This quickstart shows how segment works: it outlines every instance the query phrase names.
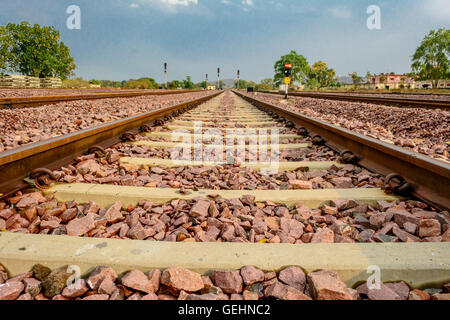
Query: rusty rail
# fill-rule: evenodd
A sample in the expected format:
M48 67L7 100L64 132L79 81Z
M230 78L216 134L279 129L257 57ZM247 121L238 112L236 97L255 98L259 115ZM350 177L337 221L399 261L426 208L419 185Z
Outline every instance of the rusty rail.
M282 116L300 126L306 128L311 136L317 135L326 140L326 145L337 151L351 150L355 155L361 159L358 164L373 172L377 172L384 175L388 175L395 172L404 177L413 187L412 195L435 207L448 211L450 207L450 164L424 156L378 140L351 131L301 114L247 96L235 91L240 96L257 107L272 111Z
M81 155L93 146L108 147L120 142L120 135L126 132L137 133L139 127L148 124L152 121L163 117L179 110L189 107L195 106L213 98L221 93L219 92L214 94L172 106L162 108L133 116L91 128L79 131L44 141L39 142L15 149L0 153L0 195L0 199L29 186L23 181L34 169L43 167L52 170L56 170L65 165L71 164L75 158Z
M360 95L362 96L355 96L343 94L339 94L304 92L290 92L289 96L304 97L322 99L356 102L372 103L377 104L390 105L404 107L424 108L435 109L450 109L450 103L447 101L442 101L426 99L414 99L394 97L375 97ZM261 91L264 93L280 95L285 94L283 93L267 91Z
M62 102L82 100L90 100L114 98L126 98L130 97L163 95L176 94L189 93L203 91L201 90L171 90L167 91L158 91L144 92L134 91L107 93L96 93L76 95L45 96L25 97L4 98L0 98L0 109L5 108L17 108L43 105Z

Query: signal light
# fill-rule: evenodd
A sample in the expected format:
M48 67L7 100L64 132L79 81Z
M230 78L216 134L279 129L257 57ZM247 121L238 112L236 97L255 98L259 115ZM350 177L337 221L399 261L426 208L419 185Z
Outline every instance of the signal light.
M285 64L285 69L284 71L285 77L290 77L292 73L292 64Z

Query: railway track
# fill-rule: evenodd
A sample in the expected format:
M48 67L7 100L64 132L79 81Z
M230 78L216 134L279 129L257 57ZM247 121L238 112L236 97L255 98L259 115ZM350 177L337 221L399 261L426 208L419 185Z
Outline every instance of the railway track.
M448 165L257 100L236 92L225 92L155 111L0 154L2 208L16 211L5 222L7 233L0 233L0 262L15 275L29 271L36 261L53 269L69 264L79 265L83 273L93 267L110 264L117 273L136 268L144 271L179 266L202 274L213 269L237 269L251 265L267 272L279 271L287 266L300 266L313 277L313 272L324 267L334 270L347 286L352 287L367 279L367 268L374 265L382 267L383 281L405 281L413 288L422 287L432 282L439 286L447 282L450 265L449 240L450 207L448 190L450 169ZM272 291L261 288L259 298L278 297ZM40 192L30 195L18 193L31 186ZM181 298L171 293L159 293L160 298ZM355 298L355 291L345 291L344 298ZM38 214L29 211L32 203L38 206ZM304 297L296 291L296 300ZM394 242L415 242L404 244Z
M446 109L450 108L450 102L437 100L412 98L388 97L380 97L364 95L355 95L331 93L301 92L290 92L289 95L291 96L324 99L343 101L358 102L369 103L402 107L426 108L429 109ZM263 91L263 93L275 94L279 95L283 95L283 93L267 91Z
M117 92L84 94L76 95L66 95L44 96L23 97L5 98L0 98L0 109L8 109L28 107L33 107L62 102L85 100L93 100L113 98L123 98L145 96L159 95L180 94L190 92L197 92L193 90L172 90L164 91L153 91L149 92L135 91Z
M450 93L440 92L431 92L427 93L423 92L412 92L392 91L388 92L372 91L311 91L302 90L301 92L317 94L325 93L326 94L342 94L365 95L379 95L396 96L400 96L400 95L413 97L416 96L428 96L428 97L432 96L449 97ZM275 92L274 90L270 90L267 92L272 91L270 92Z

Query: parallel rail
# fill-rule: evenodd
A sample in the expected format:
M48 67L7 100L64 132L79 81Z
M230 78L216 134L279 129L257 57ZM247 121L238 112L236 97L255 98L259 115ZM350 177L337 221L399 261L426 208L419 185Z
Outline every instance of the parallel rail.
M187 107L195 106L204 102L220 94L220 92L211 95L179 104L172 106L162 108L105 124L92 128L79 131L19 148L0 153L0 195L0 200L4 197L27 187L28 185L22 180L30 174L33 169L44 167L51 170L55 170L67 164L71 164L76 157L81 155L94 145L104 147L109 147L120 141L120 134L127 132L137 132L139 127L152 121Z
M123 98L145 96L165 95L197 92L201 90L171 90L167 91L163 91L141 92L137 91L129 92L131 91L115 93L98 93L75 95L44 96L28 97L0 98L0 109L5 108L17 108L34 106L38 106L62 102L82 100L92 100L114 98Z
M349 150L362 159L358 164L372 171L386 175L395 172L403 176L414 188L413 195L435 207L443 209L450 209L450 164L433 159L333 125L252 98L235 91L238 95L254 105L271 111L309 130L311 135L319 135L327 141L326 145L337 151ZM8 151L0 154L0 192L5 196L29 186L23 181L34 168L45 167L53 171L72 162L74 158L82 154L92 146L97 145L104 147L110 146L120 141L119 136L123 133L129 131L136 132L140 126L179 110L202 103L221 93L217 93L212 95L173 106L160 109L73 133Z
M314 93L323 94L321 93L330 94L348 94L373 95L390 95L395 97L397 95L416 96L414 95L427 96L446 96L450 98L450 93L442 92L427 92L429 93L421 92L413 92L391 91L386 92L380 91L338 91L326 90L322 91L316 90L304 90L300 91L291 91L294 92ZM265 90L268 92L276 92L276 90Z
M313 118L252 98L235 91L241 97L254 105L274 112L309 130L311 135L319 135L327 141L326 145L337 151L349 150L362 159L357 163L371 171L386 175L394 172L403 176L414 188L413 195L435 207L445 210L450 209L450 164L421 155L389 144Z
M450 109L450 103L447 101L442 101L426 99L416 99L393 97L374 97L362 95L360 96L356 96L343 94L339 94L304 92L290 92L289 95L293 96L334 100L342 101L359 102L389 105L404 107L424 108L433 109ZM263 91L263 93L282 95L283 93L267 91Z

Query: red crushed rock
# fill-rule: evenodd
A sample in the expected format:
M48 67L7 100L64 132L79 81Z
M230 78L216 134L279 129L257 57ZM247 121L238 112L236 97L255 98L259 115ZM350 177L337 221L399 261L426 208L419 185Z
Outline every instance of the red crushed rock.
M306 278L305 274L301 268L293 266L292 266L282 270L279 275L279 280L285 284L297 289L298 290L302 292L305 290L306 282Z
M14 300L18 298L21 293L24 289L24 284L20 281L8 281L5 283L0 285L0 300Z
M233 293L238 294L242 292L243 288L243 281L241 276L238 271L214 271L212 276L214 283L226 293L232 294Z
M350 289L341 281L337 273L330 271L324 270L322 271L315 272L307 274L308 284L312 291L313 297L318 300L354 300L354 296Z
M120 98L93 100L85 100L64 102L38 107L14 109L13 110L5 109L0 110L0 152L20 147L28 144L46 140L54 137L89 128L120 119L164 107L206 96L212 94L209 92L194 92L171 95L149 96L126 98Z
M247 285L252 285L258 282L260 282L264 281L265 275L262 271L252 266L247 266L245 267L244 267L240 270L242 278L246 286Z
M41 281L36 278L45 267L33 267L34 271L11 278L0 264L0 269L5 275L4 283L0 285L0 300L153 300L245 300L249 301L260 300L309 300L313 299L326 300L449 300L449 284L444 285L442 290L435 289L425 290L411 289L403 282L381 284L380 289L369 290L366 284L360 285L355 290L346 286L335 272L324 270L307 274L298 266L293 266L283 269L278 274L274 272L263 273L253 266L247 266L235 271L223 271L215 270L211 271L212 278L178 267L168 268L161 273L159 269L151 270L147 273L137 270L126 272L120 279L112 268L104 267L97 267L86 278L68 285L65 282L61 293L48 292L40 285ZM48 274L42 279L44 283L49 281L48 276L53 281L60 281L53 276L65 268L60 268Z
M202 278L200 274L191 271L186 269L177 267L173 267L165 270L162 274L161 279L161 283L174 291L178 292L182 290L188 292L195 292L201 290L204 286Z
M435 158L450 161L450 147L447 143L448 139L448 123L450 123L450 114L448 110L418 108L394 107L383 106L367 103L336 101L302 97L290 97L290 102L286 103L279 95L258 93L257 99L274 104L292 111L299 112L307 116L327 122L379 140L383 140L401 147Z
M10 232L78 236L102 238L169 241L214 242L218 241L235 242L261 242L299 244L306 243L394 242L450 242L450 214L445 211L438 211L418 201L412 200L389 203L380 200L375 206L360 204L352 200L335 200L319 209L310 209L300 203L289 207L268 201L264 203L255 203L253 198L249 196L231 200L198 198L193 200L176 200L163 204L156 204L144 201L125 210L120 202L115 203L107 208L101 208L93 202L80 205L75 202L58 203L49 196L45 197L38 192L28 194L19 194L0 202L0 229ZM36 202L30 202L27 206L19 208L15 205L26 199L40 199ZM25 218L29 212L33 212L32 219Z
M130 289L131 289L146 293L146 294L155 293L156 289L153 284L145 274L141 271L137 270L133 270L122 277L121 282L123 285Z

